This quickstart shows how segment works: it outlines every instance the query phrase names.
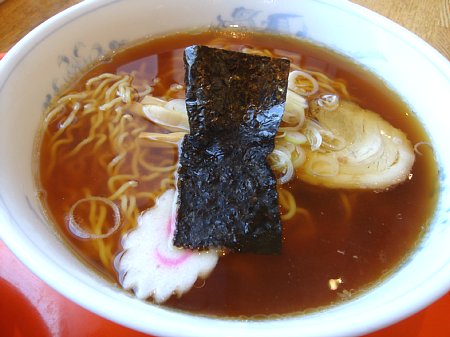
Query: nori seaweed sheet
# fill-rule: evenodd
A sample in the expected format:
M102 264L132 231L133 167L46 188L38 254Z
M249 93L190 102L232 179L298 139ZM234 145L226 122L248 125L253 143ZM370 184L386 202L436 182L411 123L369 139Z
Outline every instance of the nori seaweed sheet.
M200 46L192 46L185 49L184 57L185 67L186 102L191 132L183 138L179 154L177 216L173 245L191 249L206 249L211 247L226 248L234 251L267 254L278 254L281 249L281 227L276 180L267 162L267 157L273 150L275 137L284 110L290 61Z

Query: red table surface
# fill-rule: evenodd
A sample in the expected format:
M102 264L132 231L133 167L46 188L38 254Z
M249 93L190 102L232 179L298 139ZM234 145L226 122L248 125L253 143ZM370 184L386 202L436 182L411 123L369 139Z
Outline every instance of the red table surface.
M119 325L90 312L67 299L48 286L24 266L0 240L0 337L115 337L119 336L134 337L149 336ZM396 324L363 337L450 337L450 292L430 306L416 314ZM5 54L0 52L0 61Z
M0 240L0 337L114 337L118 336L135 337L147 336L114 323L86 310L67 299L48 286L24 266ZM415 315L389 327L365 336L366 337L450 337L450 292L446 295L430 306Z

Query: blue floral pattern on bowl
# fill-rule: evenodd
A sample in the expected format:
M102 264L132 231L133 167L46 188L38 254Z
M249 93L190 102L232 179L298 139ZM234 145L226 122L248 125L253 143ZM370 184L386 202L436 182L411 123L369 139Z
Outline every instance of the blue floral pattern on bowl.
M79 76L82 70L114 52L127 44L127 40L111 40L106 47L103 46L99 43L95 43L88 48L85 43L79 41L74 45L70 54L62 54L58 56L57 61L58 67L60 67L63 73L62 77L53 79L51 86L52 92L47 94L44 101L44 106L47 107L50 103L53 96L59 93L65 84L69 82L77 76Z
M221 14L216 17L218 22L217 27L226 28L249 28L268 31L272 32L285 33L301 37L307 37L307 27L302 20L302 16L289 13L277 13L271 14L266 17L263 16L261 11L256 10L244 7L236 7L231 13L230 17L225 17ZM300 26L300 29L296 28Z

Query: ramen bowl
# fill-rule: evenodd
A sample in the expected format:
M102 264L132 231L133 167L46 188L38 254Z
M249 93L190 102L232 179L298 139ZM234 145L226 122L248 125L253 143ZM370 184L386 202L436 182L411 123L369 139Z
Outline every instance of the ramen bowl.
M21 261L43 280L66 297L95 313L123 325L143 332L164 336L357 336L391 324L416 312L446 293L450 288L450 225L450 152L446 150L448 115L443 100L450 91L450 63L423 41L403 28L376 14L350 3L321 0L287 1L278 0L220 1L100 0L83 2L55 16L31 32L9 51L0 64L0 214L1 238ZM176 311L139 300L101 277L74 255L44 214L36 188L36 149L35 138L41 122L43 112L55 94L85 67L101 57L106 56L135 41L176 32L192 31L205 27L224 27L275 32L302 38L327 47L354 60L377 75L409 105L430 137L439 170L439 195L436 208L429 228L411 256L390 276L363 294L341 304L309 313L260 320L215 318Z

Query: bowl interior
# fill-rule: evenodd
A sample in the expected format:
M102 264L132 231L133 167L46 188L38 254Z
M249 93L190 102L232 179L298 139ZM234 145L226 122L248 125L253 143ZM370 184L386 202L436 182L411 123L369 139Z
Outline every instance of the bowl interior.
M201 0L196 2L128 0L103 0L82 3L54 17L28 35L10 51L0 65L0 151L2 159L0 167L0 219L2 238L18 257L43 279L72 300L105 317L138 330L163 335L183 334L187 336L215 335L272 336L275 330L286 336L295 335L301 328L305 336L353 335L367 332L402 318L430 303L450 287L450 255L447 248L450 237L448 222L450 216L449 183L450 152L445 150L447 117L438 97L446 97L450 91L450 66L446 60L420 39L389 21L350 3L316 0L306 0L301 2L252 0L246 2ZM265 322L226 321L188 315L164 309L138 301L96 275L72 254L45 219L36 195L34 171L35 167L35 138L45 107L53 95L81 69L100 57L138 39L212 26L229 27L275 31L312 40L350 57L379 75L411 106L431 138L440 169L440 200L431 228L414 255L404 266L384 283L361 297L334 308L301 317ZM425 82L434 84L425 86L420 84Z

